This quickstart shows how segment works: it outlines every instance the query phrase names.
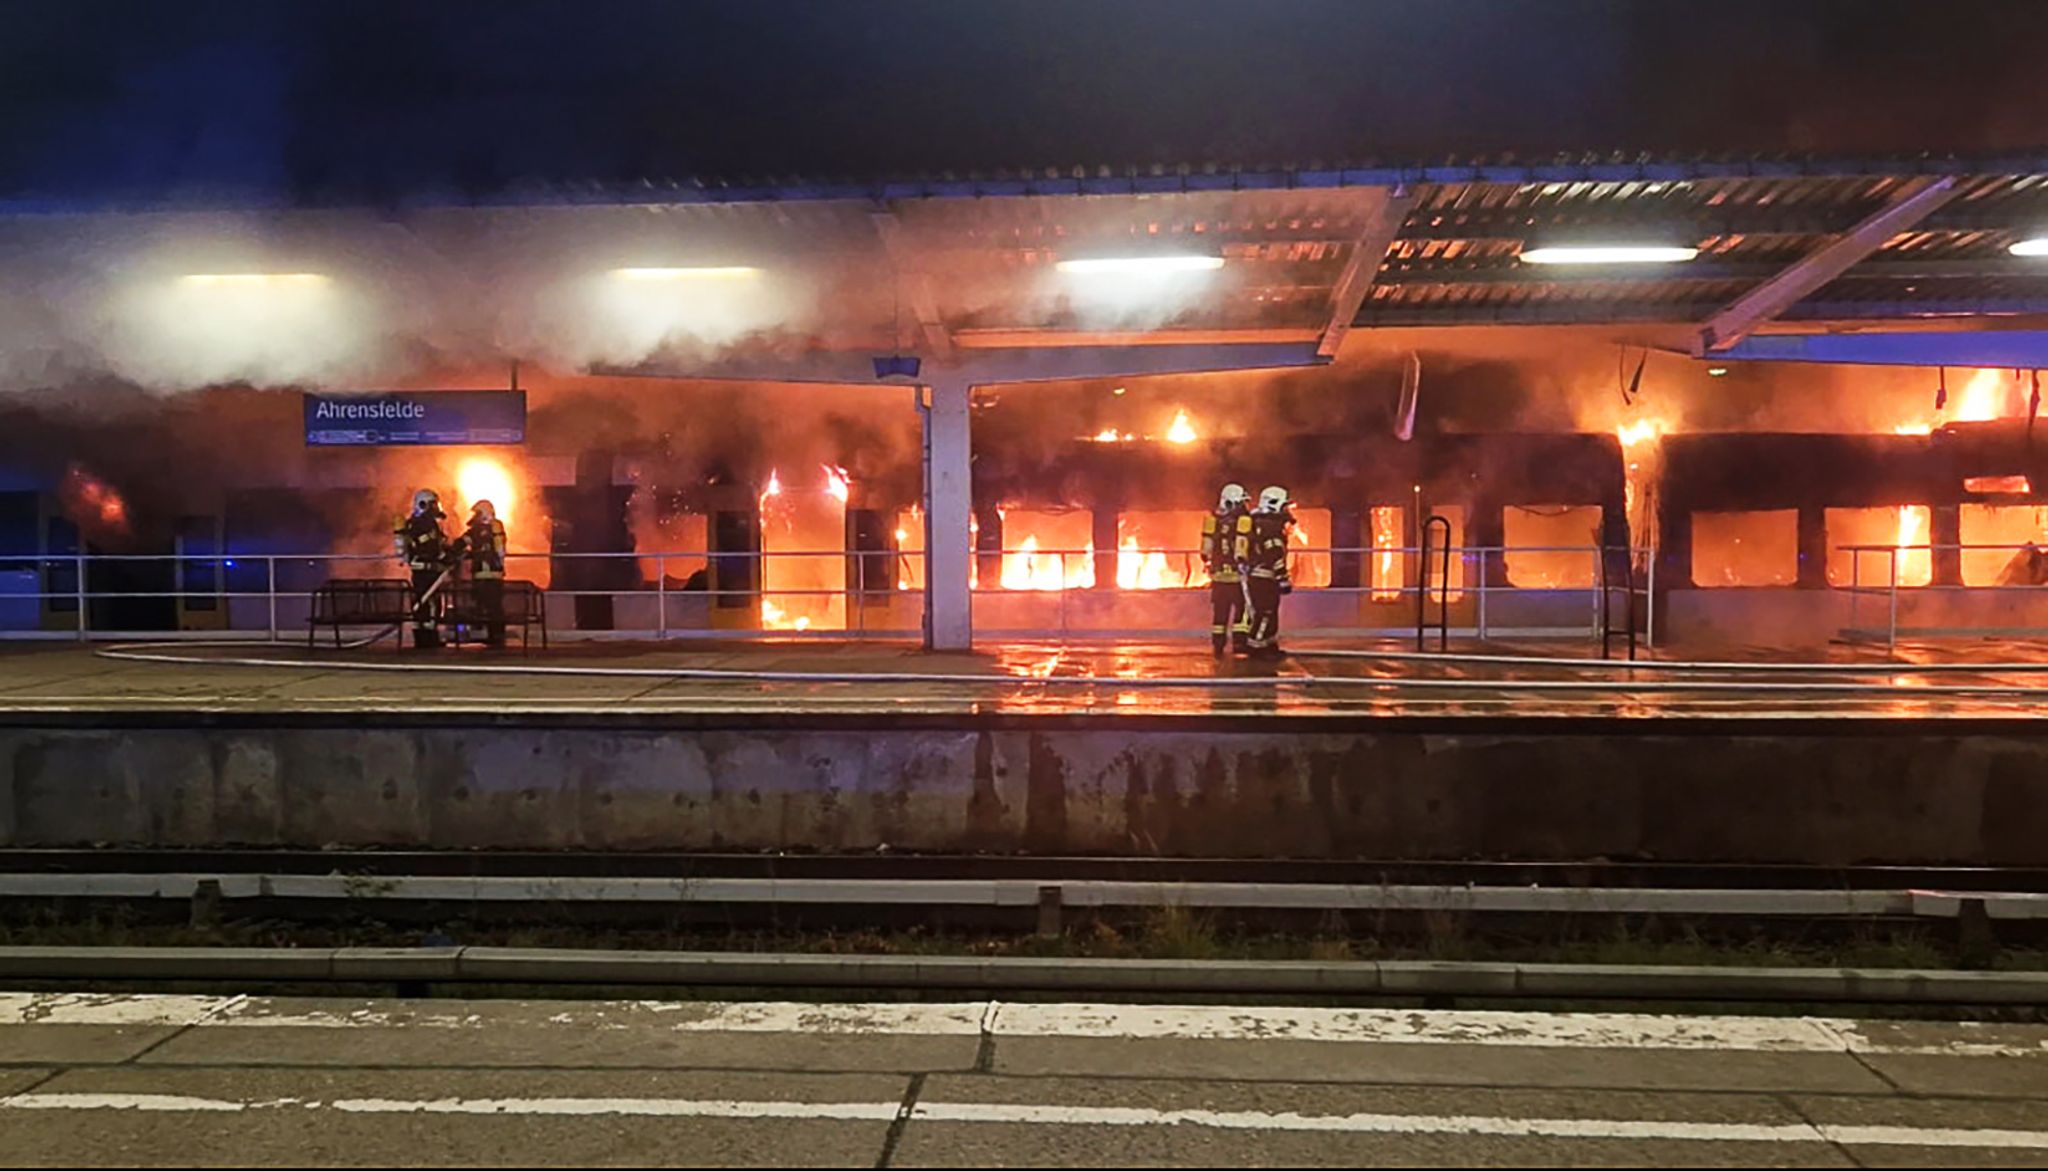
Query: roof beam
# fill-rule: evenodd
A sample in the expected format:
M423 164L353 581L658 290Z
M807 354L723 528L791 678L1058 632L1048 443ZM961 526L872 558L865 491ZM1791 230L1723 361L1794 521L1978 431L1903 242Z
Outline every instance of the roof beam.
M937 360L950 358L953 348L952 339L939 312L931 279L920 263L916 250L906 240L900 219L893 210L879 210L870 215L893 269L898 288L907 296L918 322L927 356Z
M1383 191L1378 205L1365 219L1333 290L1328 314L1317 348L1319 357L1335 358L1345 336L1353 326L1368 291L1416 200L1414 193L1400 188Z
M1955 176L1939 176L1917 182L1895 201L1869 216L1838 238L1742 295L1708 320L1699 333L1695 351L1702 354L1726 349L1862 261L1899 233L1908 230L1959 194L1959 182Z
M1528 266L1491 261L1487 267L1453 263L1419 263L1393 266L1378 276L1380 286L1533 285L1706 282L1768 279L1784 270L1783 262L1715 258L1668 266L1622 265ZM1846 280L1939 280L1992 278L2033 279L2048 278L2048 270L2035 261L1999 256L1952 259L1908 259L1864 261L1836 278Z

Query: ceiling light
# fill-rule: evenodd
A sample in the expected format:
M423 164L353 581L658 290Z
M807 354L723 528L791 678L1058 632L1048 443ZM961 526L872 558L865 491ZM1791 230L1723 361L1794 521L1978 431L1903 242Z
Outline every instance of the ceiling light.
M1698 249L1693 247L1662 245L1555 245L1523 250L1520 254L1521 261L1534 264L1578 264L1589 265L1612 264L1670 263L1689 261L1698 255Z
M1714 377L1721 377L1727 375L1729 371L1728 367L1718 366L1707 368L1707 375Z
M1225 262L1220 256L1182 254L1170 255L1082 258L1058 260L1055 267L1062 273L1097 275L1148 275L1189 272L1211 271L1222 268Z
M2008 250L2011 255L2023 257L2033 257L2048 256L2048 236L2036 236L2017 241L2009 246Z
M699 266L695 267L632 267L613 269L611 275L615 278L632 281L666 281L743 279L758 275L759 269L748 266Z
M189 274L181 278L182 283L195 286L281 286L292 285L309 286L325 284L330 279L323 274L313 273L229 273L225 274Z

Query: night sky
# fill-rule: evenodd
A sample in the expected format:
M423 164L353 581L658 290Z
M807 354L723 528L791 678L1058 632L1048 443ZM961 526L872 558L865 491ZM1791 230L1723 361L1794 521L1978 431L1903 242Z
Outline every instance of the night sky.
M526 183L656 179L850 179L1071 168L1436 161L1479 154L1539 158L1562 152L1909 154L2019 150L2048 146L2048 4L2030 0L1200 0L496 0L220 0L0 0L0 198L77 202L222 198L333 204L488 194Z

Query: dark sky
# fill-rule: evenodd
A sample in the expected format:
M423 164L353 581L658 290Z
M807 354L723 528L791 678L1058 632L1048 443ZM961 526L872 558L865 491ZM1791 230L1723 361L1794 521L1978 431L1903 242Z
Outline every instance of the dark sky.
M311 202L372 202L411 194L486 193L525 180L796 177L840 179L1063 167L1419 161L1509 152L1528 157L1583 150L1670 153L1969 153L2048 146L2048 4L2037 0L695 0L0 0L0 198L270 198Z

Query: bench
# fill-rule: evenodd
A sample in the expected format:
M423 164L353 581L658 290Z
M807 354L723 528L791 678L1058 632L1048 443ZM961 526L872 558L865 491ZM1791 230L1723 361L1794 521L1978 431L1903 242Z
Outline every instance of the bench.
M410 622L413 605L412 583L403 579L333 579L319 586L311 595L311 609L308 619L308 648L313 648L319 627L333 628L335 648L341 648L341 629L345 626L390 626Z
M504 581L502 621L507 628L518 627L523 651L529 647L532 627L539 627L543 650L548 647L548 629L545 602L545 591L529 581L508 579ZM449 601L441 620L450 630L452 643L460 645L468 634L471 640L480 640L487 623L477 602L473 581L464 581L445 588Z

